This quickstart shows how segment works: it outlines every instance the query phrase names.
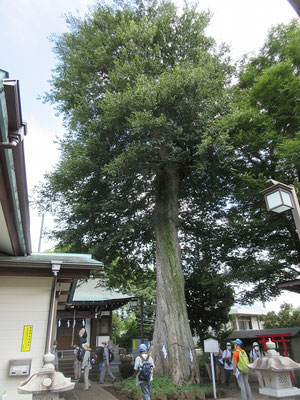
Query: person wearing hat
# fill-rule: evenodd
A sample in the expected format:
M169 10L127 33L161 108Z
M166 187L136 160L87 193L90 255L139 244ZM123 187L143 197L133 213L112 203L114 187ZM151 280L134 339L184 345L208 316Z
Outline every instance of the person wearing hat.
M83 373L84 381L84 386L83 390L87 391L88 390L90 389L91 385L89 381L89 372L92 367L90 359L90 353L91 349L89 344L90 343L86 342L82 345L84 352L81 369L82 369Z
M109 352L109 350L107 346L107 342L105 340L102 344L104 348L103 357L103 364L100 375L100 380L99 384L103 384L106 374L112 379L112 383L114 383L116 381L116 377L112 374L110 367Z
M134 369L137 373L136 380L137 386L140 385L144 400L150 400L152 385L153 378L154 362L151 356L147 354L147 347L144 343L139 346L140 355L136 357L134 367ZM147 363L147 364L149 368L148 370L149 374L147 380L142 380L142 378L139 378L140 368L141 367L143 363ZM151 369L151 374L150 372Z
M227 342L226 345L226 350L223 351L222 357L224 366L225 376L225 381L226 387L229 387L230 381L230 375L231 375L233 370L232 351L232 347L230 342Z
M250 352L250 363L252 363L257 359L261 357L264 357L264 353L261 350L257 341L253 343L253 348ZM254 372L257 377L259 385L261 388L264 387L263 378L262 374L260 370L255 370Z
M249 372L244 372L241 370L242 366L242 361L244 361L246 357L247 363L249 363L248 357L245 351L241 347L243 343L240 339L237 339L233 342L235 346L235 350L233 353L233 373L237 379L241 392L241 396L242 400L252 400L252 394L250 386L248 380L249 376ZM241 364L240 369L239 366L240 362ZM247 367L246 369L249 371Z

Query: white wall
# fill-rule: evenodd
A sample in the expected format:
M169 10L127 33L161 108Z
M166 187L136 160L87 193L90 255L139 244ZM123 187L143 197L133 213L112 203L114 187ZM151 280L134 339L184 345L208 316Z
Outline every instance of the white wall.
M252 330L253 329L255 330L262 329L262 322L260 321L258 321L257 316L253 316L255 317L251 317Z
M31 399L31 395L18 394L17 388L21 382L29 377L10 377L8 374L10 359L17 359L32 358L31 370L31 374L39 372L42 365L46 337L52 278L14 277L0 277L0 319L1 323L0 328L0 399L3 391L7 391L7 400L24 400ZM33 325L31 345L30 351L26 352L21 352L24 325Z

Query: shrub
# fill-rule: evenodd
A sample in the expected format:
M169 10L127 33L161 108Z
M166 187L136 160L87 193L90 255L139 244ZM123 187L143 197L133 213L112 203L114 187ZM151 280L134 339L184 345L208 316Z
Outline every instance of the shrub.
M186 384L180 387L174 384L169 376L154 376L152 388L152 393L172 393L190 391L188 390L197 391L211 391L211 385L193 384ZM136 379L135 375L122 381L121 385L127 389L131 390L134 394L140 392L140 387L136 385Z
M120 369L120 373L121 373L123 379L126 379L130 377L134 374L134 369L131 361L127 360L128 361L121 361Z

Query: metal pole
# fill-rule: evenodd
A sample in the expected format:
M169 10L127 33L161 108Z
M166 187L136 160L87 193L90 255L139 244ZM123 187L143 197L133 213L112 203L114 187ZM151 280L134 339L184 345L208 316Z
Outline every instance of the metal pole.
M214 367L214 360L213 353L210 353L211 361L211 366L212 376L213 388L214 398L217 399L216 390L215 372Z
M144 304L143 300L143 296L140 296L140 303L141 319L141 340L143 344L144 341L144 326L143 309Z
M42 214L42 218L40 232L39 238L38 251L39 252L41 251L41 247L43 232L44 224L44 220L45 214Z

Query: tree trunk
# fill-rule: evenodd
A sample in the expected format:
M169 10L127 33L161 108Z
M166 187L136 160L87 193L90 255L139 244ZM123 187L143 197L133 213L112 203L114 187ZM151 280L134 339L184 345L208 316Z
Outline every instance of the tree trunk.
M186 380L200 382L199 368L187 314L186 304L184 292L184 278L182 270L180 249L178 237L178 203L180 180L180 171L175 168L166 168L158 173L156 180L155 226L156 242L157 295L157 309L153 341L152 352L155 364L155 374L160 375L170 375L175 384L180 385Z

